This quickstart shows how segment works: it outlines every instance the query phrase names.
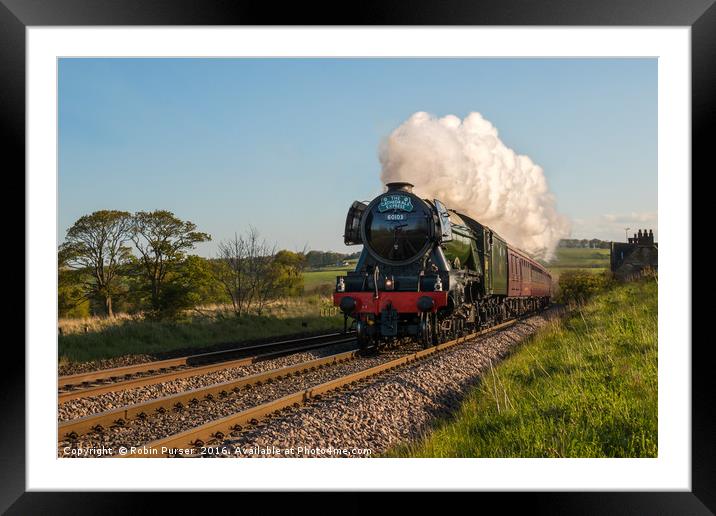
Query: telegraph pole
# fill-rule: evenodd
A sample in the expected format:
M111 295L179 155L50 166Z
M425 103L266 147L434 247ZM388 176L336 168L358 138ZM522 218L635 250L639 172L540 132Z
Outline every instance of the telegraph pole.
M631 228L629 227L623 229L625 229L625 241L628 242L628 233Z

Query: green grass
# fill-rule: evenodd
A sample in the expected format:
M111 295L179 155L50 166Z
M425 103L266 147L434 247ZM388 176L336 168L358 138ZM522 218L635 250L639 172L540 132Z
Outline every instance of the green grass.
M313 309L301 315L294 313L263 316L247 315L237 318L232 315L205 317L193 317L178 321L126 320L94 332L58 336L58 351L61 363L86 361L108 358L130 354L158 354L184 349L200 349L222 344L247 342L286 335L336 331L342 330L343 320L342 316L320 317L320 307L317 303Z
M344 275L346 271L351 271L355 269L355 266L347 266L345 267L324 268L316 271L307 271L303 273L304 283L304 291L308 293L314 292L322 286L328 286L332 290L335 286L337 276Z
M559 279L562 274L569 271L576 271L585 272L589 274L600 274L607 270L606 268L592 268L570 267L548 267L548 270L552 277L553 281L555 284L559 282Z
M470 392L453 418L438 422L432 432L421 441L405 445L391 451L388 456L411 457L657 457L657 286L653 280L617 286L600 295L564 319L553 322L526 342L512 355L485 375L481 383Z

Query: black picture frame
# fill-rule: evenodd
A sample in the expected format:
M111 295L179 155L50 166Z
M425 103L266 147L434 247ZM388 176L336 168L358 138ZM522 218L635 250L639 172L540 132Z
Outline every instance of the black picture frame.
M607 25L634 26L690 26L692 42L692 147L693 169L706 168L706 160L713 146L709 138L716 113L716 7L713 0L604 0L597 2L582 0L553 0L538 2L529 0L412 2L365 1L350 7L335 3L282 3L206 0L201 2L188 0L0 0L0 119L3 127L5 155L15 157L13 170L25 168L25 29L32 26L193 25L500 25L533 25L580 26ZM483 494L507 508L524 503L535 513L627 514L713 514L716 510L715 435L713 402L714 376L710 369L707 346L692 346L692 492L521 493ZM87 514L137 512L139 505L135 493L51 493L25 492L25 448L16 443L25 442L25 374L23 350L7 341L4 351L6 360L15 364L2 373L0 464L0 510L13 514L39 514L62 513ZM148 512L152 498L144 497L140 512ZM172 496L169 505L185 503L184 496Z

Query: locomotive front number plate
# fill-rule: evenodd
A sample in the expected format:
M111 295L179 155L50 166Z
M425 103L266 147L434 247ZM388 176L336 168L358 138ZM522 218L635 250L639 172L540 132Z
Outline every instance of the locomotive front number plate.
M391 210L400 210L409 212L413 211L413 206L411 198L409 196L399 195L386 195L381 198L381 201L378 207L378 211L382 213L383 212Z

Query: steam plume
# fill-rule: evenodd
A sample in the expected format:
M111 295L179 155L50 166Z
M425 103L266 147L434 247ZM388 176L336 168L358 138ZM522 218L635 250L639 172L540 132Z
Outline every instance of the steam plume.
M436 198L444 202L448 207L465 213L480 222L491 227L512 244L536 256L550 260L560 239L569 235L570 225L567 219L557 212L554 197L550 192L542 169L527 156L517 154L499 139L497 129L479 113L473 112L463 120L453 115L437 118L424 112L417 112L395 130L382 142L379 157L382 167L381 178L384 184L393 181L405 181L415 184L415 194L425 198Z

